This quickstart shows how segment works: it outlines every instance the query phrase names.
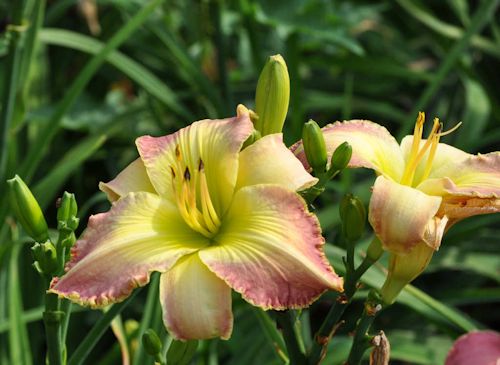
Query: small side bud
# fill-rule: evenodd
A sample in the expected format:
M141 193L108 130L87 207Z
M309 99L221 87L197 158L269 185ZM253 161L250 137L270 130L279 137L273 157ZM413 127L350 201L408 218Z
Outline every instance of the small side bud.
M332 156L331 163L331 169L335 171L339 171L346 168L351 158L352 154L352 147L348 142L344 142L336 148Z
M183 341L173 340L167 352L167 364L172 365L183 365L188 364L195 354L198 346L198 341L196 340Z
M15 175L15 177L7 181L9 193L10 206L17 219L21 224L26 232L36 241L42 242L48 240L48 227L41 209L37 201L28 187L18 175Z
M57 212L58 230L65 229L72 231L76 230L80 220L76 217L78 208L76 200L74 194L64 192L59 204Z
M318 124L314 120L310 120L304 125L302 133L302 138L305 154L310 166L312 167L314 172L318 173L322 173L325 171L327 163L327 155L325 142L323 134Z
M50 241L47 241L42 243L35 243L32 247L32 253L34 260L34 266L39 273L46 275L50 277L56 272L58 268L58 264L56 248L54 246Z
M346 238L350 241L356 241L362 236L365 230L366 220L366 208L359 198L351 194L346 194L340 204L339 210L342 223L343 232Z
M264 136L269 134L281 132L283 127L288 109L290 94L290 83L289 76L286 64L281 55L274 55L269 58L262 71L259 78L256 91L255 106L258 117L255 121L255 128Z
M146 352L147 353L152 356L155 357L161 352L162 348L162 344L160 339L156 332L153 329L149 328L144 333L142 337L142 341L144 348Z

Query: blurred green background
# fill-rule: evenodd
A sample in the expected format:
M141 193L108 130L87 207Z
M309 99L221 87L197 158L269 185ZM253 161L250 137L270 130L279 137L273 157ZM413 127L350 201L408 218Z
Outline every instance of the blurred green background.
M500 13L497 1L419 1L415 0L373 1L297 0L275 1L67 0L4 0L0 2L0 90L1 116L0 195L0 364L11 364L12 341L30 350L33 364L44 363L44 335L41 317L44 284L31 267L30 244L21 246L8 212L4 181L17 173L31 186L53 228L56 224L54 201L65 190L75 193L81 209L81 232L89 215L109 209L109 204L97 187L98 182L110 180L138 155L133 141L140 135L165 135L198 119L230 117L240 102L252 109L258 75L268 56L279 53L287 61L291 82L291 101L284 132L288 146L300 138L303 123L312 118L321 125L344 119L368 119L386 126L398 139L411 132L418 111L425 111L429 120L438 116L447 130L462 120L460 129L442 140L474 154L500 150ZM500 328L500 273L500 215L470 218L450 230L426 273L415 281L416 288L404 292L398 303L384 312L373 328L385 330L392 345L394 364L441 364L455 337L472 328ZM194 363L198 364L280 364L273 347L267 340L251 307L235 296L235 329L231 341L203 341ZM355 192L368 204L373 175L366 171L348 171L330 184L317 205L332 264L342 273L342 248L338 240L338 202L343 193ZM333 341L325 364L341 364L349 348L349 335L363 302L357 301L347 313L345 325ZM81 310L71 318L68 350L70 355L102 312ZM85 363L104 364L120 363L119 350L112 332L108 331ZM327 294L303 315L305 332L315 331L335 295ZM139 345L133 336L144 307L145 288L123 314L133 347ZM383 263L366 274L366 284L379 286L383 279ZM165 337L158 307L152 325Z

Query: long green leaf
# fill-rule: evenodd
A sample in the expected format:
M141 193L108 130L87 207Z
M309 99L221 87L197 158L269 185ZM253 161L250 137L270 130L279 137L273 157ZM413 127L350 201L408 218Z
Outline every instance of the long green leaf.
M22 287L19 277L18 259L22 246L22 242L16 242L12 247L9 266L9 282L8 287L9 309L9 344L11 360L11 364L23 364L28 365L32 363L31 352L26 325L22 317L23 312L22 293Z
M175 93L168 86L142 65L133 59L118 51L113 51L104 59L121 71L137 83L176 113L183 117L191 118L192 114L182 106ZM47 44L61 46L96 55L105 47L105 44L88 36L67 30L51 28L45 28L40 31L39 40Z

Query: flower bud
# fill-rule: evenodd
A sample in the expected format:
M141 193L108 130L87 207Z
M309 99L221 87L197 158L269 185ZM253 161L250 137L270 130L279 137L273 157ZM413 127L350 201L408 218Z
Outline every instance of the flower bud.
M340 204L339 211L342 222L343 235L350 241L356 241L362 236L365 230L366 220L366 210L364 204L355 196L351 194L346 194Z
M8 180L9 197L11 208L16 217L23 227L26 232L36 241L42 242L48 240L48 227L39 204L28 187L20 177L17 175L12 179Z
M333 171L338 171L342 170L347 167L352 155L352 148L348 142L344 142L336 148L332 156L330 169L335 170Z
M255 127L263 136L274 133L278 133L282 131L283 126L288 109L290 93L290 83L289 76L286 64L281 55L274 55L269 58L260 75L256 89L255 106L258 117L255 122Z
M32 247L32 253L34 260L34 266L40 274L44 274L48 276L52 276L56 272L58 268L58 264L56 248L54 246L50 241L48 241L41 243L35 243Z
M168 350L167 355L167 364L172 365L181 365L188 364L192 358L195 354L198 346L198 341L196 340L183 341L173 340Z
M142 341L145 351L150 355L155 357L157 355L161 352L162 347L162 343L159 337L155 331L153 329L149 328L144 333L142 337Z
M315 121L311 120L304 124L302 134L302 138L305 154L310 166L312 167L314 172L323 173L325 170L327 162L327 155L324 137L320 127Z
M59 206L57 212L58 230L66 229L65 230L73 231L77 228L80 220L76 217L78 208L76 200L74 195L65 191L59 203Z

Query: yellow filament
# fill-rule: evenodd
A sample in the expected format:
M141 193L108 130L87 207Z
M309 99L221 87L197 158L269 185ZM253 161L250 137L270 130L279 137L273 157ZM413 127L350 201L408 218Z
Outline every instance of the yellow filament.
M414 139L411 150L409 159L404 172L401 182L401 184L411 186L413 181L416 169L418 165L433 142L434 137L440 128L440 124L438 118L435 118L433 127L423 147L419 150L418 148L421 141L422 129L423 124L425 120L420 120L421 113L416 123ZM418 144L414 142L418 139Z
M183 160L179 146L175 149L176 158L175 167L171 166L172 176L172 184L177 205L180 213L185 222L194 230L208 237L212 237L216 232L221 223L211 200L203 164L200 158L198 169L188 169L187 162Z

